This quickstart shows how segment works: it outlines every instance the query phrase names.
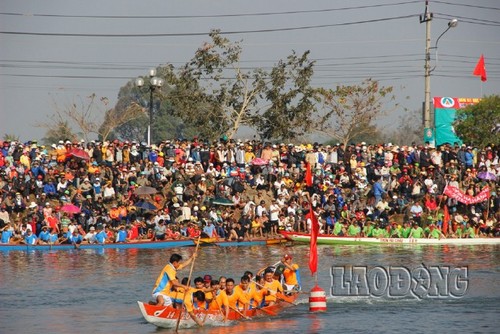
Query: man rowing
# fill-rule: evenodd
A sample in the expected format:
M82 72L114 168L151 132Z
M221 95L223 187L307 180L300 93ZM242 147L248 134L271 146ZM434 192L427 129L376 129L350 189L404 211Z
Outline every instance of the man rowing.
M184 304L186 311L195 322L201 327L204 325L204 320L200 319L194 312L195 309L205 310L208 309L208 306L205 299L205 293L200 290L190 290L187 294L184 299Z
M244 293L242 293L241 289L235 289L235 281L231 278L226 278L226 289L225 291L228 298L229 307L239 313L245 314L249 301L246 297Z
M228 318L229 312L229 301L225 290L220 290L220 284L218 280L211 280L210 286L212 291L206 294L206 298L210 293L211 297L211 301L209 305L209 310L219 310L223 316L225 322Z
M270 306L276 304L277 298L277 293L283 293L283 289L281 283L277 280L274 277L274 270L271 268L267 268L264 273L264 279L265 281L263 286L266 290L267 288L268 293L265 298L265 304L266 306Z
M174 303L183 304L183 299L175 299L175 289L179 288L188 291L190 287L186 284L181 284L176 277L177 271L180 270L190 264L196 258L196 252L186 261L182 262L182 256L175 253L171 255L169 262L162 270L157 279L153 289L152 295L156 300L158 306L168 306Z
M251 278L246 275L241 277L240 284L234 288L239 293L243 294L248 301L248 309L260 306L263 299L260 293L258 295L255 284L251 284Z

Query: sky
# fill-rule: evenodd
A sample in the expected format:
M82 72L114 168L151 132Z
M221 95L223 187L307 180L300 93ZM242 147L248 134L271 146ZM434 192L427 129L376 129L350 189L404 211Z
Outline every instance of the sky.
M43 138L46 130L37 126L54 113L55 108L63 108L92 94L109 99L111 105L115 105L120 87L160 65L170 63L177 67L187 62L204 42L209 40L208 34L211 29L220 29L231 41L240 41L243 48L242 65L248 68L268 68L295 50L298 54L310 49L310 58L316 61L313 85L317 87L334 88L339 85L355 85L368 78L380 81L382 86L393 86L399 109L388 118L378 121L382 127L391 128L404 113L421 113L424 91L425 26L418 21L425 8L425 1L397 0L266 0L241 1L237 0L152 0L134 1L130 0L84 1L52 0L1 0L0 5L0 140L7 134L18 136L21 141ZM500 93L500 2L496 0L468 1L464 0L430 1L428 7L433 14L431 25L431 66L436 66L431 76L431 96L476 97ZM484 54L488 80L482 83L472 72L481 54ZM453 17L458 19L458 25L444 34L435 49L435 42Z

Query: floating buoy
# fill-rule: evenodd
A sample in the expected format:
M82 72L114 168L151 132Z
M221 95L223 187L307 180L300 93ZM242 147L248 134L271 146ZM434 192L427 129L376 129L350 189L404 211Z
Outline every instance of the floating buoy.
M312 312L322 312L327 310L326 301L326 295L325 291L318 286L317 285L311 289L309 300L309 311Z

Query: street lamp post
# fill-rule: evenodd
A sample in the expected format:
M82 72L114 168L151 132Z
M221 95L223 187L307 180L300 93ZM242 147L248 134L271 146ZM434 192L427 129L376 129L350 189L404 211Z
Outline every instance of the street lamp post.
M420 18L420 23L426 23L426 36L425 55L424 76L425 80L424 87L424 109L423 113L424 135L424 139L433 139L435 135L434 132L433 127L431 124L431 110L430 103L431 97L430 80L431 72L435 69L435 65L431 70L430 59L430 53L432 49L436 49L436 56L438 43L440 39L449 29L457 26L459 20L455 19L451 20L448 24L448 28L439 36L434 47L431 48L431 23L433 15L428 9L428 1L426 1L426 5L424 14ZM431 136L427 135L431 132Z
M149 119L147 133L147 143L149 147L151 144L152 131L153 115L153 92L157 89L163 86L164 80L161 78L156 77L156 69L150 69L148 75L149 73L149 84L147 87L150 93L149 110ZM144 78L140 77L135 80L136 87L143 87L145 83Z

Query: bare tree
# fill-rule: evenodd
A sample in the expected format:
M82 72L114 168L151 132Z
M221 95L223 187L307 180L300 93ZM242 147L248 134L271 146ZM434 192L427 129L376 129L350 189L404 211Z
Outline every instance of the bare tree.
M418 111L414 111L403 115L399 117L399 120L394 131L383 136L385 142L393 142L397 143L401 145L409 145L414 142L417 143L422 141L422 135L424 131L423 125L419 118L422 113Z
M77 96L73 102L66 104L61 108L53 98L54 114L48 117L47 121L34 125L46 129L47 133L51 132L55 129L64 129L64 134L70 132L81 137L86 141L89 141L92 134L97 135L101 140L106 140L112 131L117 127L129 121L138 117L144 113L144 109L136 104L132 104L123 110L107 109L109 102L108 97L99 97L94 93L84 98ZM76 133L73 128L78 129ZM49 136L53 137L53 133Z
M379 87L378 82L368 78L359 85L349 86L339 86L334 90L319 89L322 103L322 111L315 118L315 123L317 131L333 138L347 145L351 139L367 135L373 135L377 128L372 126L374 121L379 117L388 113L393 110L384 110L386 100L393 101L392 87Z
M99 135L103 141L107 140L111 133L118 127L132 120L143 116L146 112L145 108L142 107L133 101L124 111L113 108L106 112L104 121L97 131Z

